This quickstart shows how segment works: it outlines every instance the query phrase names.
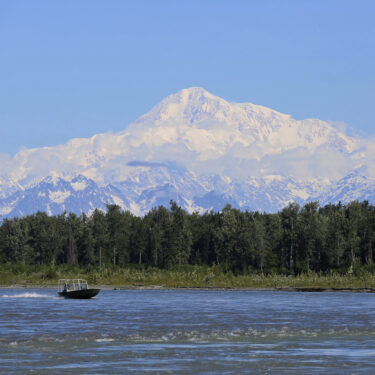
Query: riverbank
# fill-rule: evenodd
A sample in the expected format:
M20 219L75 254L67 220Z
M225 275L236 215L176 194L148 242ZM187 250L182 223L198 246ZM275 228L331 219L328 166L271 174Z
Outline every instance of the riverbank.
M290 287L260 288L248 287L243 288L221 287L166 287L157 285L153 286L122 286L96 285L96 287L102 290L182 290L223 291L260 291L265 292L270 291L293 292L333 292L362 293L375 293L375 288L325 288L303 287ZM0 285L0 289L56 289L56 285L19 285Z
M183 266L168 270L153 268L108 266L100 268L96 267L81 268L77 266L68 266L64 265L56 267L37 265L30 266L24 265L0 265L0 287L56 287L59 278L82 278L88 280L90 285L97 285L111 289L117 288L136 289L166 289L181 288L204 289L280 290L309 291L362 291L371 292L375 291L375 275L365 270L343 274L331 273L324 275L312 273L301 274L296 276L290 275L252 273L235 275L231 272L223 272L219 267Z

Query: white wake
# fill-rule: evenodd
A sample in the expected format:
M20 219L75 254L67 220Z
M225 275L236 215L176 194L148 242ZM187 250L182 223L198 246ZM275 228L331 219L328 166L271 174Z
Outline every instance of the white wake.
M12 294L8 295L6 294L1 296L1 298L52 298L50 297L52 296L43 294L28 292L24 293L18 294Z

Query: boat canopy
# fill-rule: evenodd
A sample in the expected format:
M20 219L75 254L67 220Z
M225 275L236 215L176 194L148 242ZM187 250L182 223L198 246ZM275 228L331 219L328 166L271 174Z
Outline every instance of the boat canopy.
M84 290L88 289L88 284L86 280L82 279L60 279L58 282L58 292L69 291L80 290Z

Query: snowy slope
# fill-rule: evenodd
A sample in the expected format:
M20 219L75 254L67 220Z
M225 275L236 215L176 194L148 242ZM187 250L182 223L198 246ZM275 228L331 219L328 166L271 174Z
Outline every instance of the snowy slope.
M88 179L83 176L77 176L71 180L67 181L58 177L48 177L36 184L22 191L15 192L5 199L0 200L1 206L0 215L7 217L22 216L32 214L38 211L46 212L50 215L54 215L59 214L65 211L80 214L84 212L89 214L96 208L106 210L106 204L121 204L125 209L127 204L130 206L129 202L122 195L120 191L110 186L101 189L94 181Z
M157 204L168 205L171 198L190 211L213 209L221 209L226 202L241 208L275 211L294 199L301 203L310 199L319 199L323 202L352 199L373 198L373 174L375 162L375 148L373 143L350 137L323 121L316 119L299 120L265 107L248 103L230 103L200 88L194 87L169 96L122 132L101 134L85 139L73 139L63 145L33 149L25 149L0 164L0 216L10 216L27 214L40 210L53 214L66 210L78 213L92 211L95 207L105 209L105 203L115 203L137 214L142 214Z
M332 187L331 185L327 192L322 194L317 197L322 204L327 204L331 202L338 202L340 201L344 203L350 202L356 200L361 200L359 201L367 200L370 202L375 203L375 178L368 175L367 168L363 167L354 171L337 182Z

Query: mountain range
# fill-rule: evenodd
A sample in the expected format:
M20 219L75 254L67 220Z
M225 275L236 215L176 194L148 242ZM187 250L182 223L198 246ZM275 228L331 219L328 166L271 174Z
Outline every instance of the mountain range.
M114 204L141 216L156 205L168 206L171 199L190 212L222 209L227 202L237 208L275 212L294 200L300 204L316 199L322 204L365 199L375 203L375 141L349 135L327 122L317 119L296 120L290 116L262 106L249 103L231 103L198 87L192 87L169 96L121 132L98 134L90 138L72 139L65 144L56 146L22 150L13 157L4 154L0 155L0 218L20 216L34 213L39 210L54 215L64 211L89 214L96 208L105 210L107 204Z

